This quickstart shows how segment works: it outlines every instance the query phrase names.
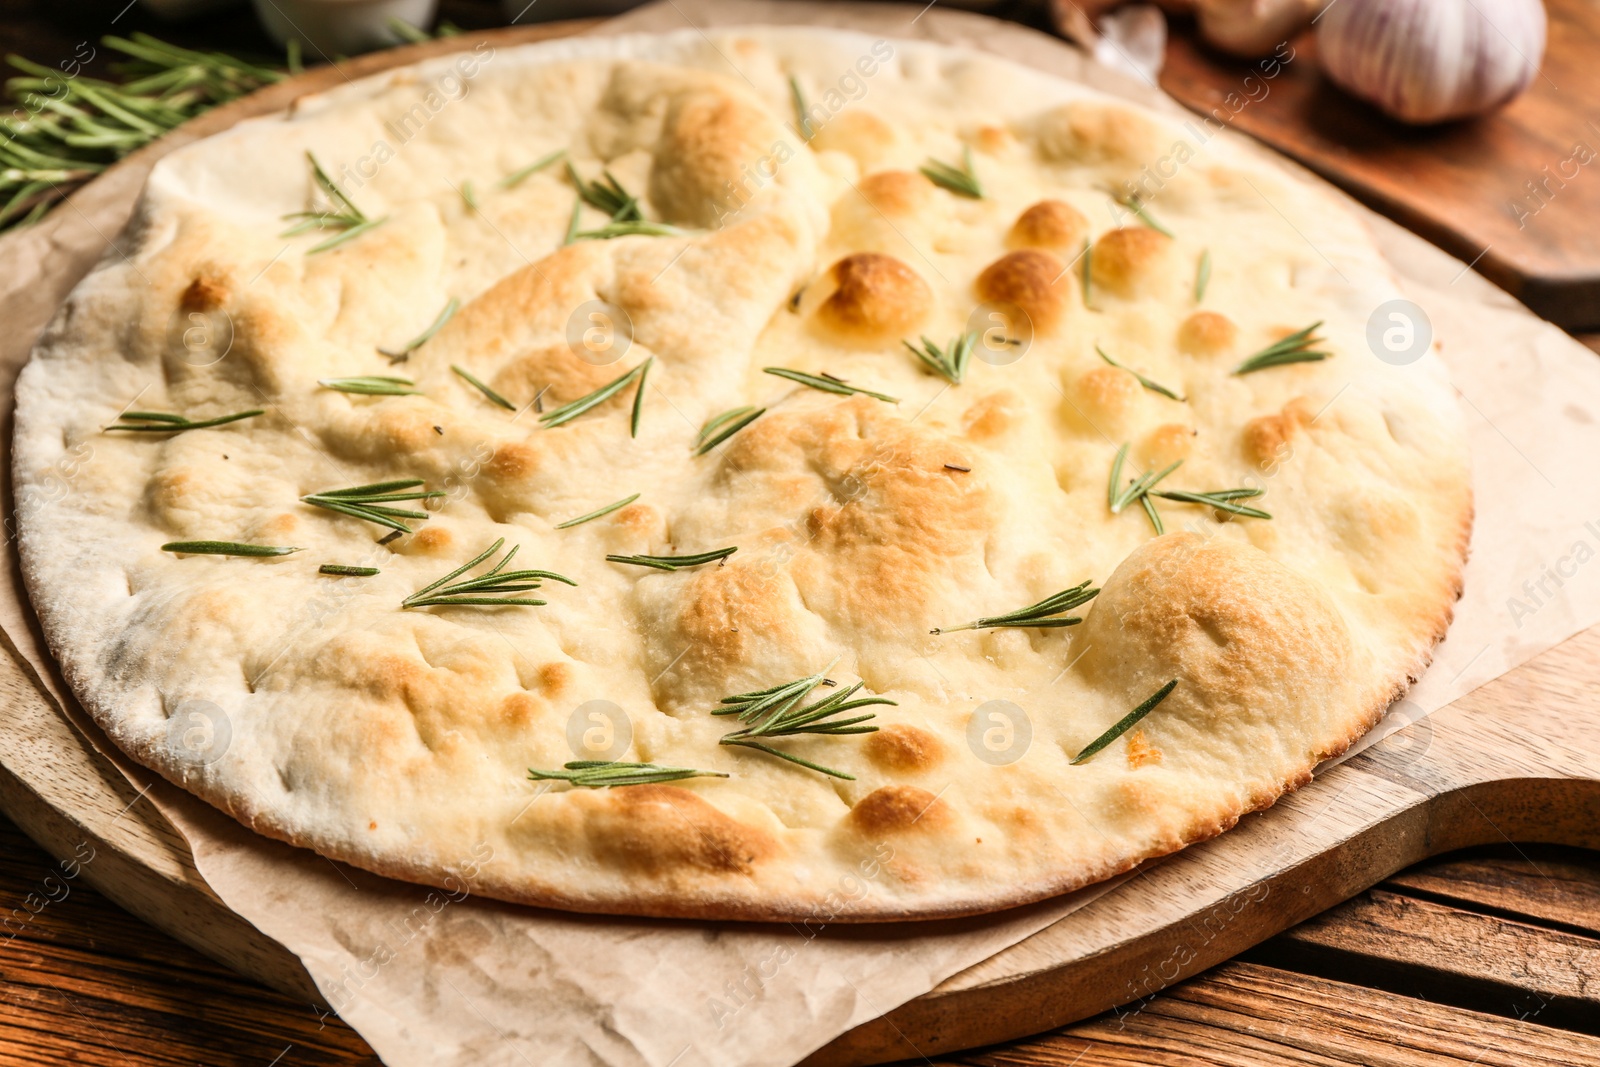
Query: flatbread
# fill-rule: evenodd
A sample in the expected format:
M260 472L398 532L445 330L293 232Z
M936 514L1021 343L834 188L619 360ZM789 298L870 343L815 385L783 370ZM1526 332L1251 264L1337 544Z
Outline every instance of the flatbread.
M980 913L1063 893L1216 834L1277 798L1362 734L1427 663L1457 597L1471 519L1466 436L1436 354L1375 341L1401 296L1366 232L1338 203L1198 120L1183 124L965 50L826 31L762 29L488 48L351 84L171 154L156 167L125 240L68 298L19 381L15 465L23 572L52 648L83 705L131 756L266 834L390 876L560 909L698 918L884 920ZM744 727L722 700L824 673L809 702L861 683L873 732L724 739ZM402 607L402 602L500 542L514 562L570 578L511 593L545 605ZM577 195L562 162L504 181L558 149L587 184L609 174L664 233L565 241ZM407 478L436 493L407 535L300 497ZM1156 491L1262 490L1233 500L1272 517L1232 516L1202 502L1148 497L1167 532L1160 536L1137 498L1113 513L1114 490L1181 460ZM726 774L603 788L530 777L588 758ZM312 179L309 151L373 226L282 235L288 214L337 208ZM958 629L1089 582L1099 596L1044 625ZM1233 373L1249 355L1315 322L1326 359ZM256 409L264 414L178 433L105 431L128 410L209 419ZM967 330L977 342L959 385L908 350L930 338L944 356ZM628 387L560 426L541 419L650 360L647 378ZM162 550L199 539L300 548L255 559ZM357 395L318 383L347 376L404 377L414 395ZM708 421L740 407L763 413L702 455L695 448ZM724 559L670 571L606 559L729 549ZM961 169L968 149L982 198L929 181L928 159ZM576 229L602 230L611 211L584 205ZM1121 733L1111 727L1165 689L1167 697ZM763 372L771 366L821 376L822 389ZM326 576L322 564L377 568L371 577ZM637 493L633 502L579 525L561 525Z

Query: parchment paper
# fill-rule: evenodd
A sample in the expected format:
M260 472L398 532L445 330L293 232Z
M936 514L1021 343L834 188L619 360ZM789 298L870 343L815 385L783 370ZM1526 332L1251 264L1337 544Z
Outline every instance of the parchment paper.
M385 880L258 837L113 753L108 753L190 841L199 870L227 904L301 957L326 998L393 1065L785 1065L1110 891L1111 885L998 916L953 923L847 927L822 921L791 926L717 925L595 918L536 911ZM1600 365L1594 355L1431 246L1357 207L1373 226L1410 296L1427 310L1459 389L1471 430L1478 515L1465 598L1433 668L1373 736L1415 720L1600 620L1600 566L1588 565L1600 549L1600 482L1587 469L1600 444ZM1176 109L1155 92L1090 65L1059 41L979 17L917 8L667 0L607 25L612 32L771 22L828 23L888 36L936 39L979 47L1158 106ZM65 291L22 272L0 277L0 305L9 328L0 338L3 402L33 338ZM69 206L35 229L0 242L0 262L68 255L86 271L110 238ZM85 721L65 695L30 622L13 563L0 583L0 625L75 722ZM856 892L872 892L866 887L841 887L842 909Z

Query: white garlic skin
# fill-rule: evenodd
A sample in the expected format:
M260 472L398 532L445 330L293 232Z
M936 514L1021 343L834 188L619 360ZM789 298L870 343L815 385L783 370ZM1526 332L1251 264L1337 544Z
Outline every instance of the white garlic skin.
M1318 29L1318 51L1324 71L1338 86L1408 124L1428 124L1480 114L1505 103L1524 90L1536 74L1545 49L1548 20L1541 0L1337 0L1322 15Z

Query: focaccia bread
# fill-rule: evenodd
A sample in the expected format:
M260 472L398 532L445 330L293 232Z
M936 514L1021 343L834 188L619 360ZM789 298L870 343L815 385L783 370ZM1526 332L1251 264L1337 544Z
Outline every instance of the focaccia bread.
M1180 123L977 53L831 32L771 29L478 49L349 85L172 153L156 167L126 239L69 297L18 383L15 466L24 575L52 648L80 700L123 750L262 833L392 876L441 885L468 868L477 893L584 911L715 918L877 920L982 913L1068 891L1216 834L1298 785L1367 730L1428 661L1457 597L1472 516L1465 437L1444 368L1432 351L1379 359L1368 330L1399 292L1363 227L1337 201L1202 123Z

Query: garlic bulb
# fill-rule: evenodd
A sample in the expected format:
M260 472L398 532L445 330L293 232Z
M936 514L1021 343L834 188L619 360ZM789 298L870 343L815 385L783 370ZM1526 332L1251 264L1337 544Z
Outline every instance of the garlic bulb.
M1482 113L1508 101L1525 89L1537 72L1546 42L1546 15L1541 0L1339 0L1326 9L1318 29L1318 49L1324 70L1337 85L1407 123L1425 124Z
M1243 58L1255 58L1269 54L1298 33L1321 5L1320 0L1195 0L1195 12L1202 37L1214 47Z

